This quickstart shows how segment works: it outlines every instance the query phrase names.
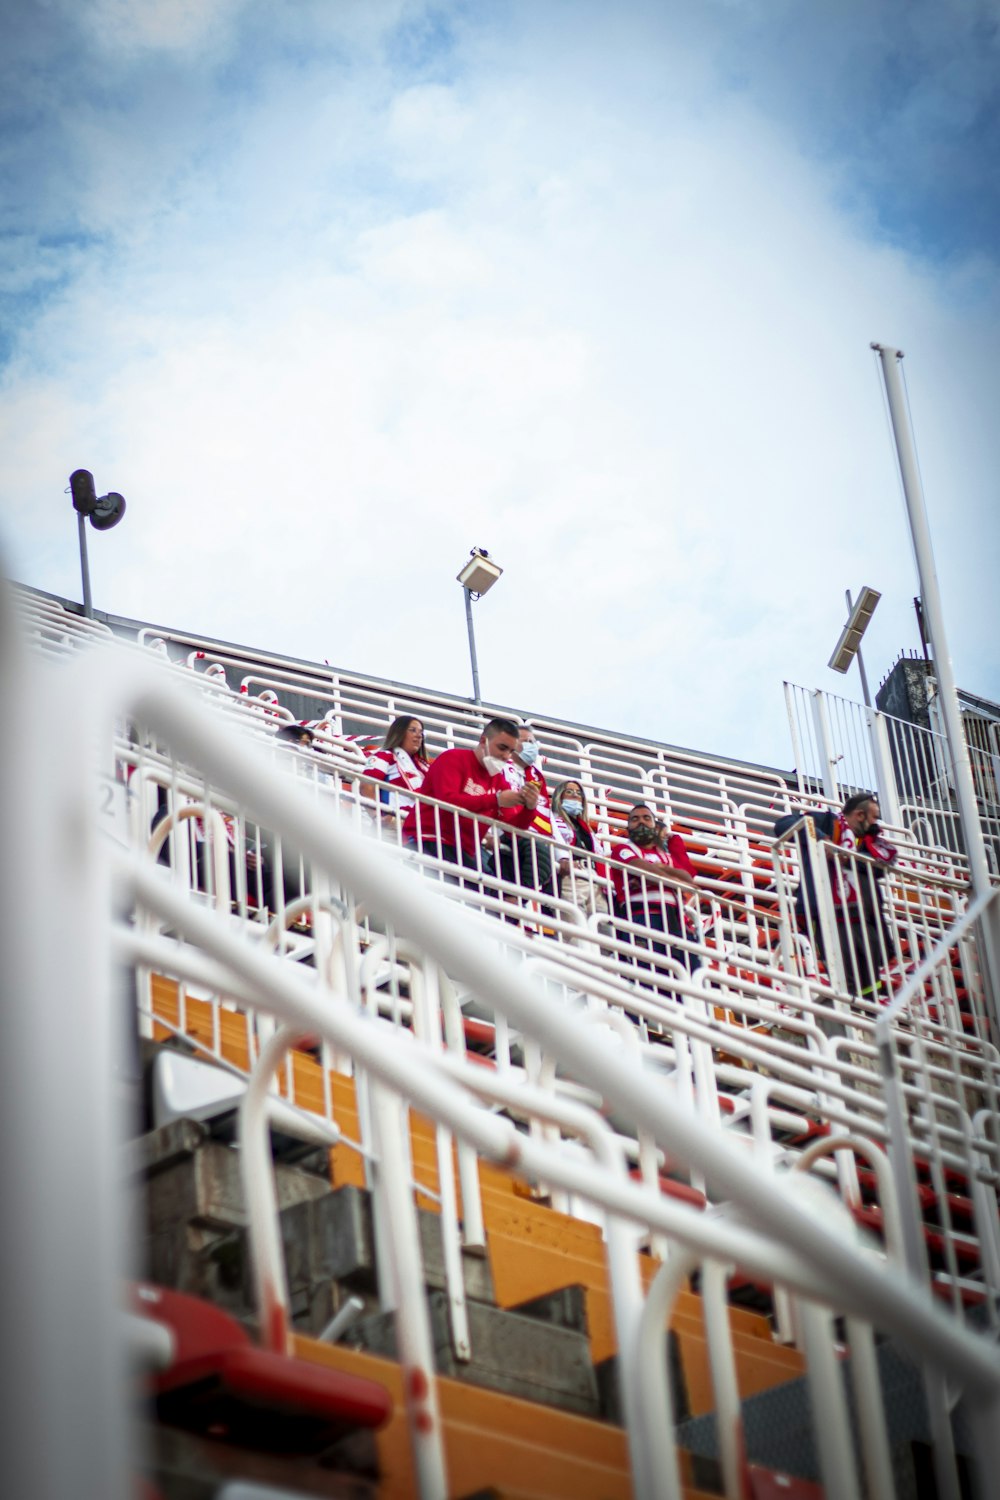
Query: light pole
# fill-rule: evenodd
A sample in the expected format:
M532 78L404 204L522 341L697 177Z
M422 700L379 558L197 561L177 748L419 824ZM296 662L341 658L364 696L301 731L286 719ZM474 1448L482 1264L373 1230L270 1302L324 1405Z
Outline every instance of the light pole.
M99 531L109 530L121 520L126 508L124 497L115 491L98 498L92 472L79 468L69 477L73 504L78 516L78 530L81 565L84 613L86 618L93 618L93 614L86 535L86 521L88 517L92 526Z
M836 648L828 664L832 670L845 674L856 655L860 674L865 704L870 710L872 706L866 674L860 649L861 641L881 596L879 592L866 586L862 590L856 605L849 590L845 594L849 615Z
M927 626L948 748L953 769L959 817L974 896L979 899L989 896L992 886L967 745L962 723L943 613L927 515L899 367L903 354L894 347L871 343L881 365L918 574L923 617ZM994 1024L1000 1033L1000 922L994 902L983 918L985 961Z
M481 703L478 667L473 624L472 601L479 598L488 591L501 575L503 570L490 556L486 549L472 548L468 561L456 577L464 592L473 684L473 701L477 704Z

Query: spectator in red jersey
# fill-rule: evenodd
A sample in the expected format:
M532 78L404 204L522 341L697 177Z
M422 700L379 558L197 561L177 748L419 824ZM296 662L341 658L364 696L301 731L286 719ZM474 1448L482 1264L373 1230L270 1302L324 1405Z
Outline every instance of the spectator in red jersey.
M486 725L476 747L469 749L456 748L444 752L432 762L423 780L421 794L448 806L439 808L430 803L418 802L407 813L402 830L407 845L468 868L489 868L481 846L489 825L477 819L505 819L518 828L529 828L534 819L539 799L538 788L527 782L519 789L511 788L502 772L519 746L518 726L506 718L494 718Z
M381 747L367 759L361 790L363 796L375 798L374 782L380 783L377 795L379 813L390 818L395 814L405 814L414 806L414 799L405 793L420 791L430 764L424 753L424 727L420 719L409 715L399 715L392 722Z
M783 817L774 824L775 838L786 834L803 816L811 819L816 837L844 850L848 858L830 860L830 884L846 983L849 993L863 998L877 991L881 966L895 956L896 946L882 906L879 885L898 859L898 851L885 836L879 824L880 810L876 797L862 792L848 798L840 812L801 809ZM826 960L819 923L818 900L803 832L797 834L802 877L795 900L800 929L810 934L822 958Z
M696 888L696 875L682 839L676 834L659 837L653 813L645 803L637 803L629 811L627 826L628 840L611 845L611 858L629 868L614 868L611 873L615 916L631 923L679 938L685 937L682 903L684 890ZM667 945L648 942L622 929L622 939L660 954L667 954ZM669 954L688 969L692 969L691 956L682 949L672 947Z
M500 872L504 879L541 892L555 894L552 870L552 825L549 794L545 778L538 765L540 750L532 728L524 723L518 730L519 747L504 767L503 774L511 787L518 791L528 783L538 789L538 804L530 830L535 837L518 836L513 833L503 835L499 843Z
M589 819L585 793L579 781L568 780L556 788L551 799L551 813L559 894L565 900L573 902L588 915L608 912L607 871L603 864L594 862L593 856L601 851Z

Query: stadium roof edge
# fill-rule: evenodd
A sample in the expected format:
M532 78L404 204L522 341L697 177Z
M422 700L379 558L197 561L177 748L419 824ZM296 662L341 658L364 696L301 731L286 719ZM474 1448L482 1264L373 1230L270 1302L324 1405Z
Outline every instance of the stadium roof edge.
M433 695L465 710L475 706L471 699L424 686L383 678L349 668L328 665L261 648L228 641L198 632L117 615L95 608L92 618L106 625L116 635L134 639L142 629L163 633L166 637L182 635L195 638L200 644L234 654L267 650L268 656L298 669L303 668L320 676L327 672L402 694ZM591 739L602 740L612 744L626 736L633 744L644 745L702 759L717 759L719 764L779 776L790 784L795 782L794 771L724 755L718 755L631 733L625 736L611 728L585 724L567 719L556 719L541 710L536 713L490 701L480 704L484 715L494 712L533 723L537 721L558 723L570 732L578 732ZM17 580L11 580L15 587L58 604L72 614L83 616L83 604Z

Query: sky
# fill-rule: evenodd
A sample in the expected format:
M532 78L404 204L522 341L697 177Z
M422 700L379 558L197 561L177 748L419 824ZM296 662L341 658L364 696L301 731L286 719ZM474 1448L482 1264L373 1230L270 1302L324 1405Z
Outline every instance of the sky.
M463 600L455 578L473 546L487 547L505 573L473 609L484 699L724 755L790 765L782 680L859 696L859 681L826 670L846 615L845 589L882 591L864 651L873 685L918 641L912 601L918 586L872 340L900 346L955 671L963 687L999 700L1000 278L1000 10L988 0L658 0L22 0L0 20L0 542L9 576L73 600L82 596L68 474L81 466L128 501L120 527L88 538L94 601L99 609L460 695L472 693Z

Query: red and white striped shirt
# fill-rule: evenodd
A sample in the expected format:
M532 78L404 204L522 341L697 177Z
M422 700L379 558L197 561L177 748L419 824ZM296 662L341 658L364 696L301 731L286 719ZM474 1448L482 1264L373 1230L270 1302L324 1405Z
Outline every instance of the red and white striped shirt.
M612 868L611 875L616 903L621 906L630 904L632 900L641 903L644 884L646 902L651 906L657 903L672 906L678 905L678 895L675 887L666 882L660 882L653 875L647 878L640 869L632 876L617 868ZM675 833L668 837L666 851L656 846L641 847L630 841L614 844L611 850L611 858L626 864L636 859L670 868L682 870L694 877L695 873L682 838Z
M380 803L385 807L401 812L407 812L414 804L414 799L405 795L405 791L416 792L420 791L430 763L418 754L415 758L399 746L395 749L379 749L369 756L365 766L365 775L368 779L384 783L386 789L379 792Z

